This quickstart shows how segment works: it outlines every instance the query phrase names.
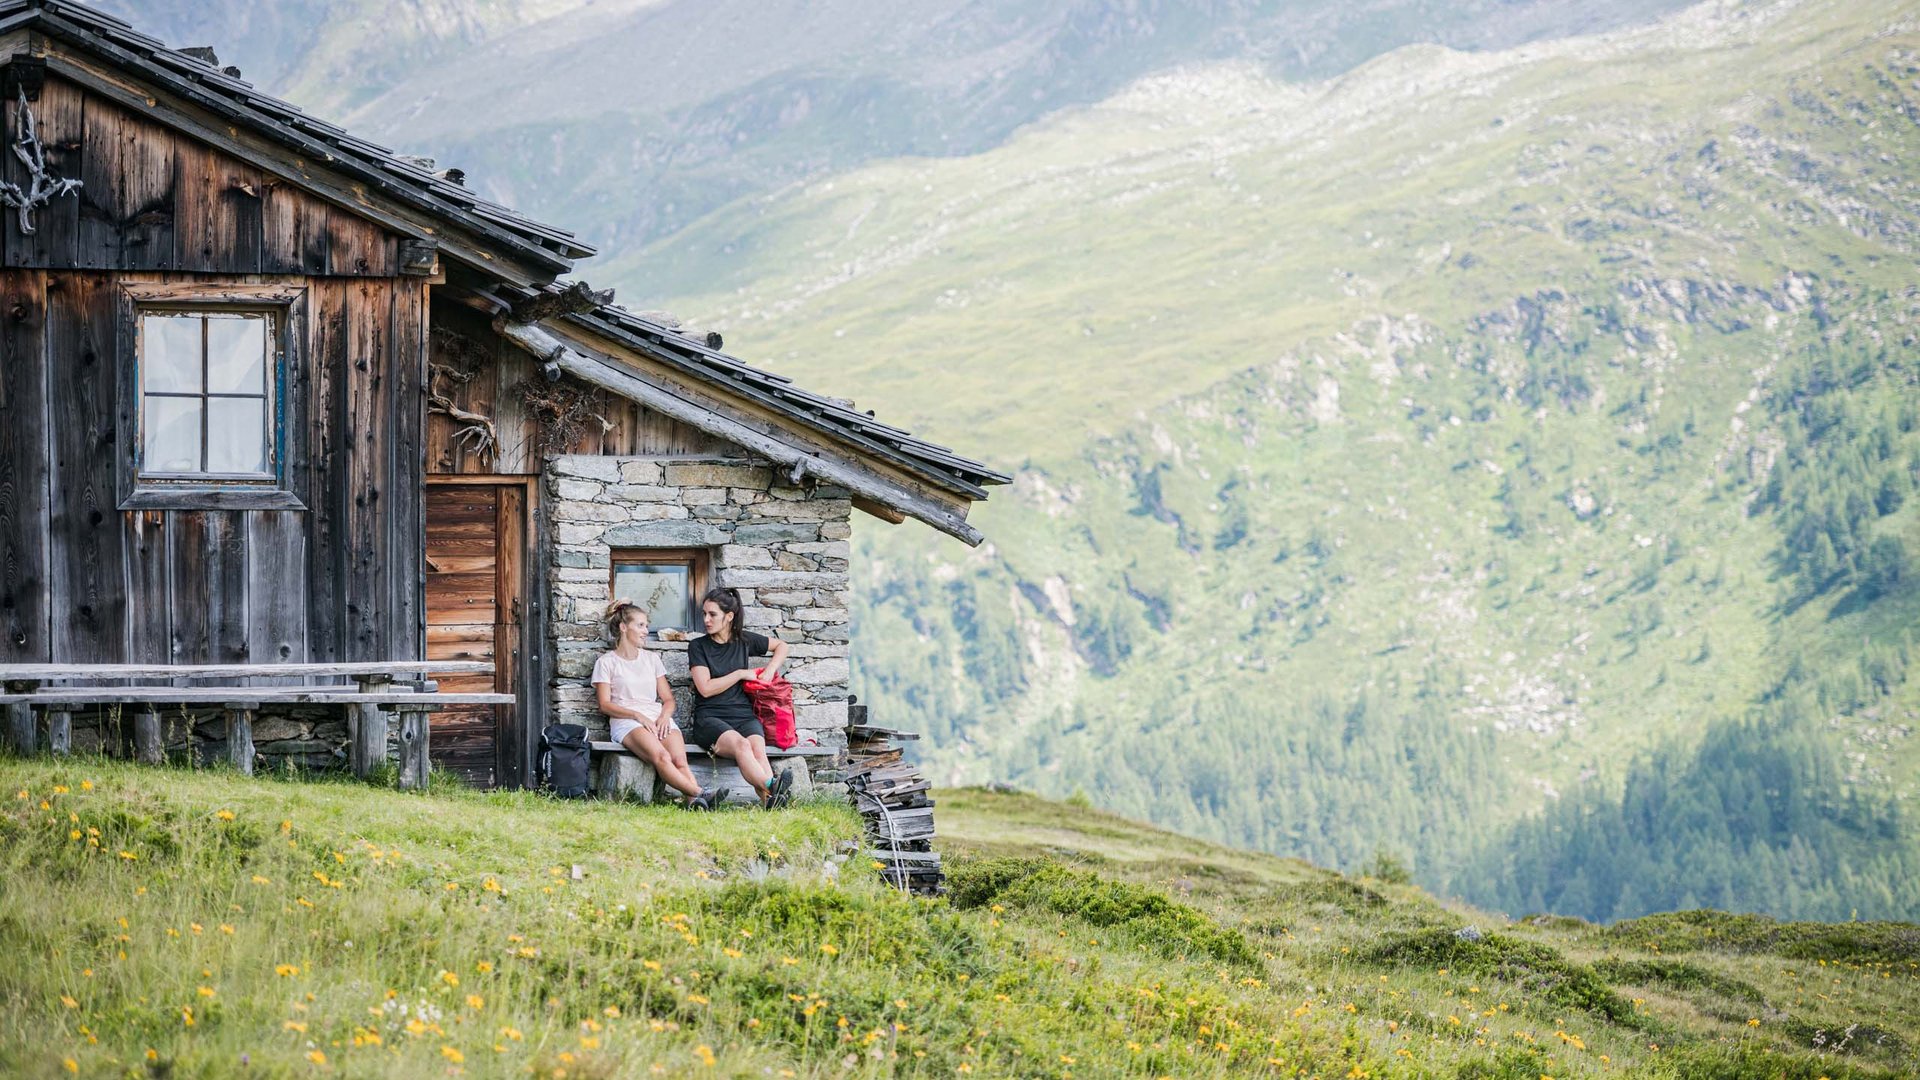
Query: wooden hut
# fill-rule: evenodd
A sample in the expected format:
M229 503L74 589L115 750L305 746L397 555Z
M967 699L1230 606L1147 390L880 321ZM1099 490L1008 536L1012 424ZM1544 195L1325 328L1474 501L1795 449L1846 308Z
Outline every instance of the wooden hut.
M0 84L5 140L0 237L0 672L12 679L13 738L116 748L122 709L159 728L159 752L332 763L386 756L385 725L371 735L354 718L432 690L431 760L484 786L532 784L538 731L553 718L600 724L585 681L610 596L645 590L659 628L690 628L692 594L710 581L742 588L751 625L790 640L802 731L829 746L846 725L850 514L857 510L896 523L911 517L974 544L967 510L1006 476L720 352L720 341L613 307L610 296L556 280L593 251L571 235L475 196L459 171L386 150L257 91L207 49L173 50L116 19L65 0L0 1ZM240 665L300 686L181 687L209 665ZM248 746L231 733L234 710L246 713ZM405 670L425 673L413 687L386 682ZM103 672L135 686L101 687Z

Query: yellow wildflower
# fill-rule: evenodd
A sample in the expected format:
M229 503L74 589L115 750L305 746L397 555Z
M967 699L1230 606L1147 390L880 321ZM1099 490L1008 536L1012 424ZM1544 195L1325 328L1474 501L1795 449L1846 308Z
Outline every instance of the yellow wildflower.
M325 1065L327 1060L325 1053L317 1049L309 1052L306 1056L309 1061L316 1065Z
M469 1007L476 1010L482 1009L485 1003L483 996L476 994L471 994L467 996L466 1001Z
M710 1068L716 1066L716 1058L711 1048L705 1044L701 1044L696 1047L694 1052L704 1066Z
M216 812L215 817L222 821L234 821L237 815L229 809L223 809Z
M839 951L837 947L831 944L822 944L819 951L828 956L837 955Z
M443 1045L440 1050L441 1055L452 1063L458 1064L464 1062L464 1056L461 1051L454 1047L449 1045Z

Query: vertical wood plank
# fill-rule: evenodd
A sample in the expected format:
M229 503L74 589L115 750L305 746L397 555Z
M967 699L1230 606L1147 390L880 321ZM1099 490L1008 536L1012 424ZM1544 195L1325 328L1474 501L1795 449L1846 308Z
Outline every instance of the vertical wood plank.
M8 209L5 214L6 248L8 265L53 268L75 267L80 215L80 195L76 192L59 196L30 213L35 232L30 235L21 232L19 211ZM83 180L84 133L83 97L78 88L51 77L43 86L38 100L27 104L36 121L36 131L50 176ZM5 160L5 178L24 192L31 187L31 172L13 149L15 140L23 134L16 97L6 102L9 138Z
M538 472L539 466L533 446L539 423L529 413L519 389L524 380L536 373L533 357L525 351L490 335L489 339L494 346L496 380L492 414L498 432L499 444L492 467L493 472L501 474L526 474Z
M61 616L52 622L52 662L100 663L120 661L125 653L127 604L123 586L123 532L116 524L118 430L116 368L118 317L110 279L95 274L69 273L47 276L47 334L51 415L61 418L51 431L51 595Z
M76 265L92 269L120 269L123 253L121 206L126 202L124 161L126 145L123 135L123 111L98 97L88 94L82 110L86 144L79 167L83 186L79 194L79 232L76 244Z
M378 226L337 206L329 207L326 230L329 247L327 272L332 275L382 277L393 275L396 258L394 240Z
M389 644L387 607L391 601L386 500L390 470L391 398L386 388L392 313L389 285L384 281L358 280L348 285L347 332L348 337L346 414L339 440L346 445L347 515L342 539L346 558L346 655L348 661L385 660Z
M393 305L391 346L389 350L392 430L388 510L391 613L390 659L424 658L425 525L424 478L426 464L424 455L427 285L400 278L391 285Z
M248 578L245 512L233 511L181 511L173 513L169 547L172 647L174 663L245 663L248 659Z
M226 272L259 273L262 266L264 220L263 216L264 176L258 169L224 156L218 156L213 170L215 209L212 231L212 243L216 268Z
M496 505L495 646L495 690L525 698L523 658L525 649L524 580L530 554L525 489L518 484L501 484ZM512 706L496 706L491 709L495 719L496 776L508 785L515 784L519 768L513 748L520 744L522 711Z
M13 270L0 272L0 663L50 662L50 620L49 387L45 334L45 275L37 271Z
M313 226L306 211L306 200L298 188L276 178L265 179L262 203L262 235L261 268L263 273L299 274L308 272L305 260L307 235L305 230ZM324 212L321 212L319 228L324 236Z
M251 663L299 663L308 661L306 513L298 511L260 511L247 514L247 655ZM301 678L258 680L267 685L299 685Z
M48 713L48 750L54 756L63 757L71 755L72 725L71 711L58 709Z
M255 752L252 731L254 711L250 709L229 707L225 712L228 758L233 767L243 775L253 775Z
M170 515L161 511L122 511L123 554L122 591L127 600L125 660L129 663L173 663L170 620L171 604L166 525Z
M173 264L178 269L190 271L209 271L221 269L218 249L219 185L217 154L209 148L185 136L174 139L174 202L175 216Z
M313 662L344 660L345 557L343 553L346 510L346 456L339 444L345 405L348 345L346 285L339 279L315 279L309 283L307 324L309 345L301 366L306 385L306 408L303 499L308 509L308 655Z
M175 266L174 240L176 224L175 170L175 139L171 132L143 118L123 113L118 122L120 180L114 212L120 224L123 268L130 269L165 270Z

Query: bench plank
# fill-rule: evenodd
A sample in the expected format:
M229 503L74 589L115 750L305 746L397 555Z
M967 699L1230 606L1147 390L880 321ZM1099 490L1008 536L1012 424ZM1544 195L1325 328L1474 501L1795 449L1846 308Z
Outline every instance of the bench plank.
M827 757L836 755L841 752L838 748L817 746L799 746L789 749L782 749L769 745L767 749L768 759L799 757ZM631 753L622 744L609 741L595 741L591 743L592 751L598 753ZM696 744L689 742L686 747L688 755L713 756L708 751Z
M21 693L0 694L0 704L50 705L194 703L222 704L240 701L258 703L385 705L428 709L441 706L512 705L516 699L509 693L416 693L401 691L368 693L355 690L306 687L120 687L88 688L65 687Z
M495 665L490 661L420 661L258 664L167 665L118 664L22 664L0 665L0 682L27 681L35 682L151 678L211 679L301 677L399 675L435 673L492 673Z

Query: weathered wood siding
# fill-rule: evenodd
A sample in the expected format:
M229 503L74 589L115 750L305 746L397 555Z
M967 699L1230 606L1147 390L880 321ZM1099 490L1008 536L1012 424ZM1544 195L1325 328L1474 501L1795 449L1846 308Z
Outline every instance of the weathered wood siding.
M148 272L101 273L0 268L0 623L0 660L24 662L212 662L411 659L422 655L423 548L421 484L424 417L419 377L426 285L420 278L292 278ZM285 439L289 486L305 510L119 510L117 491L134 464L120 418L138 407L122 374L134 358L127 284L217 286L273 280L301 289L290 315L300 332L287 361Z
M429 413L427 440L429 473L485 475L536 475L540 473L540 418L526 405L522 385L533 379L537 389L547 386L530 354L495 334L487 320L469 308L451 302L434 305L430 361L444 372L433 387L459 408L492 418L500 438L497 454L485 457L453 438L463 425L442 413ZM728 443L606 391L593 388L591 410L612 425L604 431L593 421L578 440L554 453L666 457L679 456L707 458L739 452Z
M51 173L83 181L82 189L34 212L35 233L22 233L16 213L0 214L0 265L47 269L139 270L389 277L398 274L399 238L349 210L334 207L308 193L57 77L49 77L32 109ZM4 178L25 189L29 173L15 154L4 154ZM18 132L17 102L9 96L3 106L7 132Z

